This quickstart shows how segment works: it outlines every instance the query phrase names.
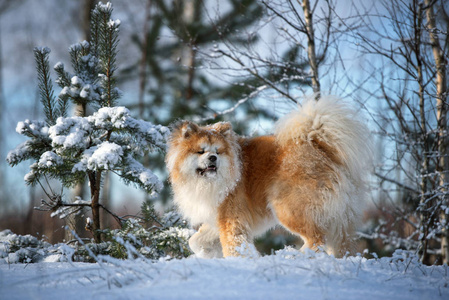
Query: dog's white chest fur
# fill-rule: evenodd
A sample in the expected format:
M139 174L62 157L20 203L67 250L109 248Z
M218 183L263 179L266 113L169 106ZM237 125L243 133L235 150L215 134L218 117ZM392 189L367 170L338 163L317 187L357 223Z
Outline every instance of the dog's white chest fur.
M205 178L191 178L193 179L178 186L175 186L175 196L174 200L182 214L189 220L192 225L198 225L204 223L208 224L212 226L216 226L217 218L217 210L219 206L230 192L234 189L236 183L204 179Z

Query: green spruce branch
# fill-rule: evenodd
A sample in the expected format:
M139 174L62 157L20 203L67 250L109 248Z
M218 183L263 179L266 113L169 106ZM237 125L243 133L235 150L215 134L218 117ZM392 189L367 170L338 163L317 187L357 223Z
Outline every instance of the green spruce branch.
M46 47L34 47L34 53L36 64L37 71L38 75L38 84L40 100L43 105L44 112L46 119L46 123L49 125L54 125L58 114L55 113L55 100L53 87L52 82L50 76L49 57L50 49Z

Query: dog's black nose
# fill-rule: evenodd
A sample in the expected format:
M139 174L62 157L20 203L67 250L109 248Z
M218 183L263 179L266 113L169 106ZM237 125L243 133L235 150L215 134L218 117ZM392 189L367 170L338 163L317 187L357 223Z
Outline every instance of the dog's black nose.
M215 162L217 160L217 156L213 155L212 154L209 158L209 159L211 162Z

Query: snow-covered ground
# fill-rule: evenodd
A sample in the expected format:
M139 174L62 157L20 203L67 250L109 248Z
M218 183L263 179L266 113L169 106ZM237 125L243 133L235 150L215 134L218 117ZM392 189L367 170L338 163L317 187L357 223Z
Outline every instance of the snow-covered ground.
M0 299L135 299L333 299L379 299L412 300L449 299L449 271L447 266L423 266L417 260L415 256L399 251L389 258L373 259L368 260L359 256L336 259L321 253L302 254L295 250L286 248L273 255L255 258L200 259L193 257L181 260L164 260L153 262L146 260L126 260L104 259L97 263L44 262L33 264L0 264Z

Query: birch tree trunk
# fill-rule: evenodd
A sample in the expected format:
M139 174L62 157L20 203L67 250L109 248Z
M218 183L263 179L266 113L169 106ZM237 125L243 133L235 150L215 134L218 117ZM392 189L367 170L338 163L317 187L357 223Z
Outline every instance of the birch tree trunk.
M430 36L430 40L434 57L436 70L436 101L437 115L438 137L438 146L439 158L437 170L439 174L439 191L442 203L440 207L444 208L448 206L447 189L448 177L446 173L448 164L447 151L447 102L446 104L447 97L446 93L447 89L446 74L446 66L443 51L442 51L437 31L433 6L435 2L430 0L425 0L427 24L427 28ZM440 225L442 229L441 245L442 263L448 264L449 260L449 234L447 222L448 216L445 209L442 209L439 216Z
M312 87L315 94L315 99L319 101L320 95L320 86L318 70L318 65L316 55L315 43L315 39L313 23L313 15L310 4L309 0L303 0L301 5L303 9L304 13L306 31L308 43L308 50L307 48L309 62L312 73Z

